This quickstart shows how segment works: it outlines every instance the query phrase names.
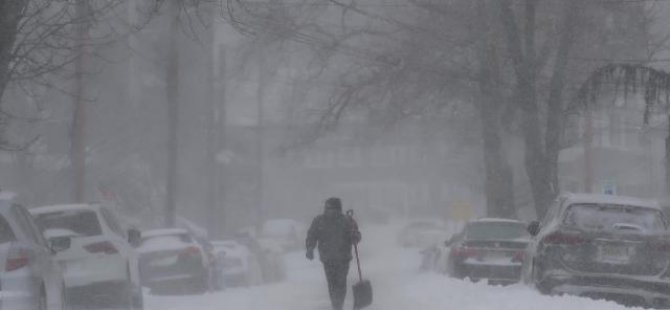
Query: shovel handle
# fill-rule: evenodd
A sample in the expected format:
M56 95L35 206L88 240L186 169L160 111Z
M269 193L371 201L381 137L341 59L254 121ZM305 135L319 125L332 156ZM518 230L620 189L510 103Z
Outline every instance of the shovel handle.
M357 268L359 276L359 280L362 281L363 281L361 268L357 244L355 242L354 245L354 249L357 266ZM354 220L353 217L354 213L353 209L350 209L346 211L346 215L350 217L352 221Z

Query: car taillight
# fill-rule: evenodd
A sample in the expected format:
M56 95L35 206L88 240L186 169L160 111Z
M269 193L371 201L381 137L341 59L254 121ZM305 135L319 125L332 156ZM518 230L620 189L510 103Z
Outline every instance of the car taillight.
M30 262L30 258L28 252L24 250L20 250L15 253L10 254L10 255L7 259L5 269L8 272L14 271L28 266Z
M560 232L556 232L546 236L542 239L543 243L553 245L580 245L586 243L587 239L581 236L574 234L569 234Z
M467 247L457 247L452 250L451 254L456 257L465 258L474 257L479 255L480 251L476 249Z
M117 249L111 242L105 241L104 242L100 242L91 244L84 246L84 247L88 252L93 253L116 254L119 253Z
M522 262L524 261L525 253L524 251L518 251L513 255L512 260L514 262Z

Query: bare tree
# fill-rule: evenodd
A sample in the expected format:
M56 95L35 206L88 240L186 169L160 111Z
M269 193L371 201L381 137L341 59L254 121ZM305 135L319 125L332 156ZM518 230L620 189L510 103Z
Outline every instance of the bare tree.
M551 1L524 0L521 5L511 1L459 1L439 2L427 0L401 1L392 5L326 0L316 3L284 5L281 12L308 10L314 12L323 7L339 9L333 14L325 14L309 19L291 18L291 14L272 14L281 4L277 2L259 3L240 0L228 0L230 18L246 33L258 34L264 29L278 37L306 44L328 58L338 59L338 69L343 67L341 60L344 54L352 64L351 71L342 72L341 84L334 88L336 95L328 101L322 120L326 128L342 117L347 110L365 107L392 120L429 103L447 106L454 100L430 100L448 89L447 98L475 104L479 108L484 140L487 198L491 215L513 217L513 176L505 155L510 146L504 138L505 132L520 136L524 143L524 167L529 185L537 215L542 217L548 204L559 191L558 155L563 146L561 139L566 112L566 99L573 95L576 80L585 75L603 58L636 53L629 48L612 48L617 41L633 42L637 37L646 35L644 26L631 25L623 31L608 30L606 21L611 12L624 12L619 15L644 16L643 4L614 1L610 3L575 1ZM410 103L379 100L387 97L401 97L401 93L421 89ZM341 15L341 28L325 27L335 14ZM384 108L379 108L379 102L385 102ZM416 75L422 75L425 79L415 79Z
M599 99L605 94L617 96L622 95L625 99L632 93L643 94L644 102L643 121L645 125L649 122L651 115L655 113L666 113L670 108L670 73L642 64L625 64L615 63L603 66L594 70L579 88L576 98L572 103L570 109L587 109L594 105L598 104ZM669 132L665 141L665 194L670 196L670 123L668 127ZM668 121L670 122L670 115L668 115Z

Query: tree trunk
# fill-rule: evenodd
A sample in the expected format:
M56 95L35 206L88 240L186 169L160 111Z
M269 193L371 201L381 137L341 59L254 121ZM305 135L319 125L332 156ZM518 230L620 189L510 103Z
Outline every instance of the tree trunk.
M482 89L480 115L482 122L482 130L484 145L484 152L486 179L485 183L487 207L487 216L509 218L517 218L514 201L513 173L507 161L501 141L499 121L500 117L498 105L501 104L494 98L483 91L488 86L484 84L479 87Z
M558 169L558 162L561 145L560 137L563 130L563 96L566 84L566 77L569 60L569 56L575 41L575 32L577 21L577 8L578 0L567 0L565 4L565 9L562 30L552 77L550 83L550 91L548 101L547 124L545 140L547 157L546 168L552 197L558 194L559 190Z
M668 127L668 136L666 137L665 144L665 192L666 196L670 197L670 114L668 117L669 124Z
M208 83L208 101L210 105L210 110L207 116L207 151L208 179L207 198L209 211L208 226L208 230L215 236L219 236L226 232L224 230L227 226L225 204L225 189L222 178L223 162L218 161L218 154L223 151L224 147L225 105L225 76L226 66L225 51L222 47L216 46L210 46L210 64L208 72L209 76ZM215 20L212 24L212 42L217 42L215 38L217 23Z
M171 0L168 4L170 23L167 34L167 38L166 81L167 123L168 134L167 141L167 171L166 194L165 226L169 227L174 227L176 223L176 207L178 160L179 98L179 56L176 36L178 35L179 0Z
M260 60L259 63L259 78L256 93L258 102L257 103L257 152L258 168L257 172L258 176L257 199L257 225L262 225L267 215L265 203L265 153L266 149L265 144L265 130L264 126L265 114L265 100L266 74L265 70L266 68L264 60Z
M490 24L483 22L482 26L480 44L478 45L479 53L479 82L480 94L478 104L482 128L485 171L485 184L487 207L487 216L510 218L516 218L517 214L514 205L514 198L513 173L507 161L502 143L500 123L501 109L502 105L499 98L501 98L500 87L501 75L499 69L500 65L497 58L497 51L495 47ZM485 0L478 0L478 10L479 20L486 21L491 20L487 9L488 5Z
M583 140L584 156L584 180L583 178L584 185L583 189L585 193L591 193L593 190L593 152L592 148L593 138L593 124L592 113L590 107L586 107L584 118L585 124L585 128Z
M77 54L75 62L75 75L73 96L74 106L71 133L70 163L73 180L72 185L72 194L71 198L73 202L84 202L86 189L86 116L87 118L85 95L85 82L84 75L86 55L85 44L88 34L88 25L82 21L86 16L87 5L86 0L77 0L76 5L76 11L77 19L81 22L76 25L77 37Z
M540 111L537 100L536 78L537 72L537 59L535 51L535 36L536 26L535 21L537 0L525 0L525 7L523 29L523 41L520 29L516 21L515 13L509 0L500 0L499 5L501 18L507 43L508 52L512 60L516 81L516 97L521 107L522 115L522 130L525 147L524 158L526 171L529 178L537 216L542 218L549 203L553 198L553 192L550 178L547 167L547 156L545 152L542 137L542 129L540 119Z

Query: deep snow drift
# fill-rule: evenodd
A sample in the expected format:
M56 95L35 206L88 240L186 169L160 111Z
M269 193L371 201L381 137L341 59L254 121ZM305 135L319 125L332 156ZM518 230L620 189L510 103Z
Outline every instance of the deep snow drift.
M557 310L574 309L605 310L628 309L614 303L575 297L560 297L544 296L524 286L495 287L480 283L473 283L448 278L442 275L418 272L420 258L417 249L405 249L395 246L395 229L388 227L371 227L363 230L363 241L361 245L361 254L364 276L372 281L376 300L369 310L442 310L447 309L470 310L486 310L490 309L503 310ZM288 279L282 283L248 288L230 289L223 292L193 296L167 297L147 296L146 301L148 310L207 310L211 309L258 310L326 310L330 309L323 272L319 262L306 260L302 252L287 254L286 259ZM349 276L349 286L358 278L353 261ZM349 291L345 308L351 309L351 291Z

